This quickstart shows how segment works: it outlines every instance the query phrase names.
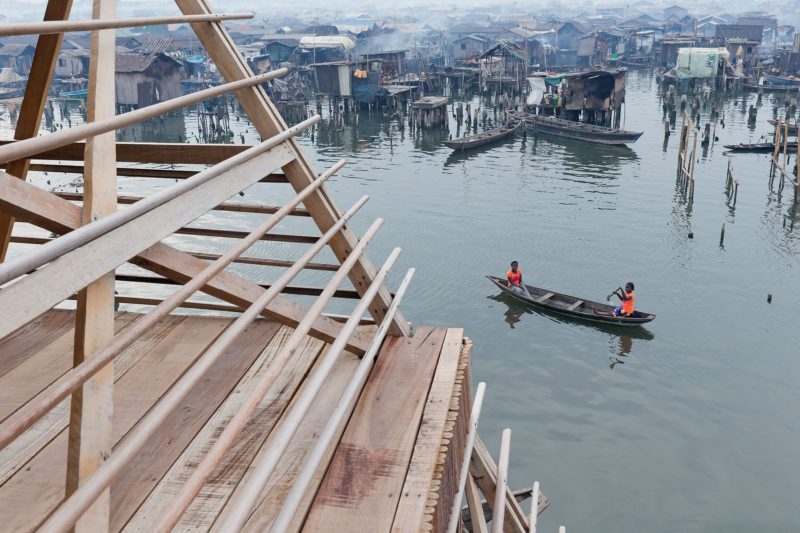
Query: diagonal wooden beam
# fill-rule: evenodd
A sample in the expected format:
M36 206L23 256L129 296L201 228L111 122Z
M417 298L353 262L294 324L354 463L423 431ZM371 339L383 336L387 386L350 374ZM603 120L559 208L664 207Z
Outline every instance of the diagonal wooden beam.
M17 179L0 171L0 209L49 231L59 234L64 234L80 226L81 208L31 184ZM162 243L158 243L144 251L129 262L151 271L182 283L196 275L207 266L207 262ZM223 270L204 288L203 292L240 307L247 307L265 292L263 288L241 277ZM306 314L306 307L285 298L277 297L261 314L291 327L296 326ZM334 341L341 330L341 324L327 317L320 317L315 321L310 334L314 337L329 343ZM358 329L349 340L348 350L363 356L371 340Z
M252 72L221 23L192 23L195 33L222 75L229 82L253 76ZM236 92L237 97L262 138L267 138L287 129L286 123L260 86L253 86ZM323 187L305 201L305 205L322 233L328 230L341 214ZM286 142L296 154L295 160L284 167L284 172L295 191L300 191L315 179L317 174L294 139ZM364 254L350 273L350 280L360 295L364 294L377 272L376 268ZM358 241L350 228L346 227L329 244L339 262L344 261ZM376 322L381 323L391 302L389 291L384 286L371 304L369 310ZM211 14L212 10L206 0L175 0L183 15ZM389 335L410 335L410 327L399 311L395 316Z
M63 38L63 34L40 35L37 43L22 104L21 105L14 138L20 140L35 136L38 132ZM44 20L68 20L72 5L72 0L50 0L45 10ZM0 211L0 262L5 260L14 222L13 216ZM5 171L22 180L26 180L30 159L10 162Z

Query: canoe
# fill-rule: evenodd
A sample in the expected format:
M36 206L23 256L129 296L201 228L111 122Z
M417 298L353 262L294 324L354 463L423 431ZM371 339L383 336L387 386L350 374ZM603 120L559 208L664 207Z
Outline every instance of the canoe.
M788 86L793 87L800 88L800 78L779 76L771 74L765 72L764 74L765 83L777 86Z
M798 127L797 123L791 122L788 125L788 134L791 135L797 135L798 133ZM776 124L776 120L770 119L768 119L768 123L772 125L774 127Z
M472 149L492 143L506 138L512 135L516 130L519 125L519 123L513 125L496 128L479 133L452 140L444 141L444 144L451 149L460 151Z
M527 124L531 126L534 132L559 136L589 142L610 145L621 145L635 143L644 132L635 132L579 122L543 115L531 115L524 119Z
M800 91L800 86L796 86L788 85L784 86L774 85L763 85L743 83L742 85L743 89L751 91L774 92L776 93L781 92L795 92Z
M65 91L61 92L59 96L63 98L71 99L75 99L86 98L88 95L88 89L82 89L74 91Z
M580 319L608 324L626 326L634 326L644 324L653 321L656 317L652 314L635 311L633 317L617 317L594 314L593 307L599 312L611 313L616 306L582 299L529 285L526 285L531 298L508 287L506 278L487 275L488 279L505 293L522 302L537 308Z
M753 143L751 144L741 143L734 145L724 145L724 148L732 152L745 153L772 153L775 148L775 143ZM797 150L798 143L796 142L787 142L787 149L791 152Z

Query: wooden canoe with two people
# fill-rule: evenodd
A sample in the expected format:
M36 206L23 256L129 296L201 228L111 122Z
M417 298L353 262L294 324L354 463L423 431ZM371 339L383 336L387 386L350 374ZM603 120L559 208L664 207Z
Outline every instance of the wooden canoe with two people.
M505 293L526 304L540 309L580 319L607 324L626 326L636 326L651 322L657 317L653 314L635 311L632 316L613 316L614 306L608 304L591 301L529 285L523 285L528 291L520 291L508 286L508 281L504 278L488 275L488 279Z

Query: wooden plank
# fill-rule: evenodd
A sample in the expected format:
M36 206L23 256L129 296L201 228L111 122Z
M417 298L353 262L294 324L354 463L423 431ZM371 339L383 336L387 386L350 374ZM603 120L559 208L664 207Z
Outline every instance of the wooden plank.
M275 520L284 502L305 459L319 437L320 430L324 427L341 398L361 359L348 352L344 352L321 390L317 401L305 417L292 442L284 453L283 459L273 474L263 493L263 498L253 511L244 529L250 531L266 531ZM294 520L287 531L295 532L299 531L325 474L348 421L347 417L341 421L334 438L312 480L299 507ZM354 398L347 406L350 413L354 410L358 398ZM218 520L214 526L220 525L222 520ZM376 327L371 327L370 331L375 331ZM221 531L218 526L214 531Z
M197 173L196 171L140 167L118 166L116 172L118 177L150 178L176 180L183 179L187 179ZM81 165L32 163L28 166L30 171L45 172L83 174L85 168ZM259 183L289 183L284 174L280 173L272 173L259 180ZM4 141L0 141L1 146Z
M222 23L191 23L197 36L223 77L229 82L250 77L254 75ZM262 138L267 138L287 129L287 125L260 85L255 85L236 92L237 98ZM325 233L339 218L340 212L323 186L305 200L304 205L312 215L321 233ZM309 162L295 139L289 139L286 144L291 148L295 156L292 162L282 168L292 187L298 192L305 188L317 177L317 173ZM350 272L350 280L356 290L363 296L378 270L363 253L357 264ZM344 261L358 241L355 235L347 226L329 243L339 262ZM379 324L391 303L391 297L384 286L370 305L370 314ZM184 15L213 13L206 0L175 0ZM399 311L393 321L389 335L410 335L410 326Z
M21 325L132 258L147 248L151 247L183 225L207 212L210 208L248 186L270 169L285 163L292 158L288 150L279 146L221 174L219 178L202 184L180 196L163 204L119 227L62 256L57 260L5 288L0 299L0 316L11 317L4 323L0 323L0 335Z
M30 138L38 134L58 55L64 34L41 35L38 39L26 85L23 99L17 120L14 139L19 140ZM72 0L50 0L45 9L44 20L68 20L72 5ZM0 211L0 262L5 260L14 222L13 216ZM30 160L25 159L8 163L6 167L7 174L26 180Z
M114 366L113 360L107 364L72 394L69 428L65 496L70 497L105 461L112 451L112 434ZM111 269L78 291L73 363L76 367L93 356L114 338L114 306L115 278ZM85 225L117 211L115 132L111 131L86 140L84 186L85 195L81 222ZM97 122L115 117L115 30L99 30L91 34L87 108L87 122ZM76 523L74 529L76 533L90 533L108 529L110 510L110 493L107 488L94 502ZM116 0L93 0L92 19L116 18Z
M226 351L225 355L208 371L203 380L183 401L161 427L158 438L150 441L131 462L138 467L125 469L111 486L112 502L111 529L116 531L122 528L169 469L230 393L240 379L274 337L281 325L271 321L257 320L246 329Z
M230 319L192 317L183 321L152 350L147 353L116 385L114 391L114 403L113 438L115 443L126 434L210 343L217 337L224 327L230 323ZM53 474L60 471L65 463L67 438L66 432L62 432L15 475L0 487L0 522L11 531L21 530L26 531L34 527L63 500L65 481L63 476Z
M472 459L470 463L470 472L489 503L494 506L497 480L497 466L479 436L475 440ZM514 496L511 490L506 487L506 496L505 500L506 510L504 517L504 531L515 533L527 533L528 529L527 518Z
M392 337L385 342L374 368L312 506L304 527L305 531L386 531L391 527L420 423L425 403L446 332L445 328L418 327L414 337Z
M323 343L309 337L265 397L256 414L222 464L211 476L198 497L186 513L179 529L188 525L204 531L210 528L258 449L293 396L323 347ZM149 495L125 527L125 531L151 532L156 522L195 467L216 440L228 422L240 408L248 393L273 362L275 357L285 344L293 330L283 326L263 350L255 362L235 386L234 390L212 416Z
M488 533L488 528L482 504L480 493L473 477L469 473L467 480L465 489L467 502L471 519L472 526L472 531L476 533Z
M443 345L423 414L421 427L415 443L410 465L406 476L392 527L392 532L418 532L424 516L428 494L432 487L433 478L453 394L463 341L463 329L448 329Z
M8 335L0 341L0 378L9 372L28 358L72 328L74 321L74 315L71 311L65 310L52 309Z
M209 165L218 163L252 147L252 145L213 144L168 143L127 142L116 142L117 161L162 164L200 164ZM81 141L35 154L31 159L69 161L84 161L85 142ZM1 147L14 141L0 141Z
M62 234L80 226L80 208L37 187L0 172L0 208L25 218L39 217L38 225L49 231ZM143 268L183 283L203 270L208 265L203 261L162 243L157 243L130 261ZM247 307L264 293L264 289L255 284L227 271L222 271L202 290L208 294L239 307ZM261 314L294 328L306 314L306 310L302 305L282 297L276 297ZM320 317L315 322L309 334L326 342L333 342L341 330L341 326L328 318ZM347 350L363 355L371 340L358 331L349 339Z
M0 486L12 476L29 461L48 443L56 437L69 425L70 398L67 398L11 443L0 451ZM116 383L147 353L151 350L181 322L187 317L184 316L169 316L160 322L115 359L115 367L114 378ZM65 358L71 361L71 347L65 354ZM124 318L124 314L117 318L117 322ZM118 332L121 328L121 324L117 324ZM132 315L138 318L142 315Z
M0 398L0 421L4 419L71 368L73 364L74 334L74 328L70 328L52 342L34 353L30 353L24 362L2 377L0 377L0 389L4 392ZM120 331L126 327L139 316L134 313L119 313L114 322L115 330ZM74 324L75 312L67 312L72 315Z
M537 299L537 302L543 302L550 298L555 294L551 292L549 292Z
M566 309L569 311L572 311L582 305L585 302L582 300L578 300Z

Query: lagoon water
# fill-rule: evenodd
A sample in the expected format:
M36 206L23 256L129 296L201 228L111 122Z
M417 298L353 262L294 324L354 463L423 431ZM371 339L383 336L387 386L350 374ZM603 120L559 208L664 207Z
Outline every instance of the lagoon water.
M766 155L725 156L722 144L754 141L772 129L766 122L782 104L769 95L741 94L719 99L725 125L716 124L717 140L706 150L699 147L695 199L690 206L676 187L677 133L664 142L661 104L653 73L630 72L623 127L646 132L631 148L605 147L528 134L468 155L454 157L440 140L458 134L452 117L449 132L416 133L389 116L362 113L357 123L339 124L324 113L322 124L299 139L321 169L344 157L350 164L327 185L342 210L367 193L372 198L352 224L361 233L376 216L387 221L368 253L379 264L394 246L402 246L401 266L418 268L402 309L412 322L463 327L474 342L473 378L488 385L480 426L481 436L496 455L502 428L512 427L511 484L516 490L537 479L553 504L540 518L540 531L555 531L561 523L574 532L792 532L800 530L800 306L800 210L794 212L790 187L780 195L769 187L769 161ZM659 317L646 328L623 330L569 321L531 311L498 294L484 274L503 274L512 258L520 261L527 283L599 301L618 286L635 281L638 307ZM124 132L125 140L195 141L196 111ZM241 201L276 203L290 197L287 186L259 184L246 191ZM203 218L203 224L223 228L253 227L255 216L216 212ZM128 178L119 180L122 193L146 194L170 183ZM252 253L297 258L300 248L289 244L262 243ZM182 246L218 252L230 243L179 236L171 239ZM740 183L737 205L733 209L724 190L728 159ZM256 142L254 130L243 117L233 117L234 142ZM73 191L74 177L33 176L38 185ZM238 267L246 276L265 281L275 278L276 270ZM296 284L321 284L331 274L309 271ZM308 219L284 223L278 230L314 231ZM121 293L159 294L160 288L121 287ZM749 127L745 110L751 104L759 106L757 124ZM10 125L8 113L0 115L0 133L7 139ZM348 311L353 302L340 302L331 311ZM390 282L395 287L404 272L397 268ZM725 243L720 246L720 227L726 225ZM708 120L710 107L701 113L703 126ZM73 108L73 123L81 121Z

